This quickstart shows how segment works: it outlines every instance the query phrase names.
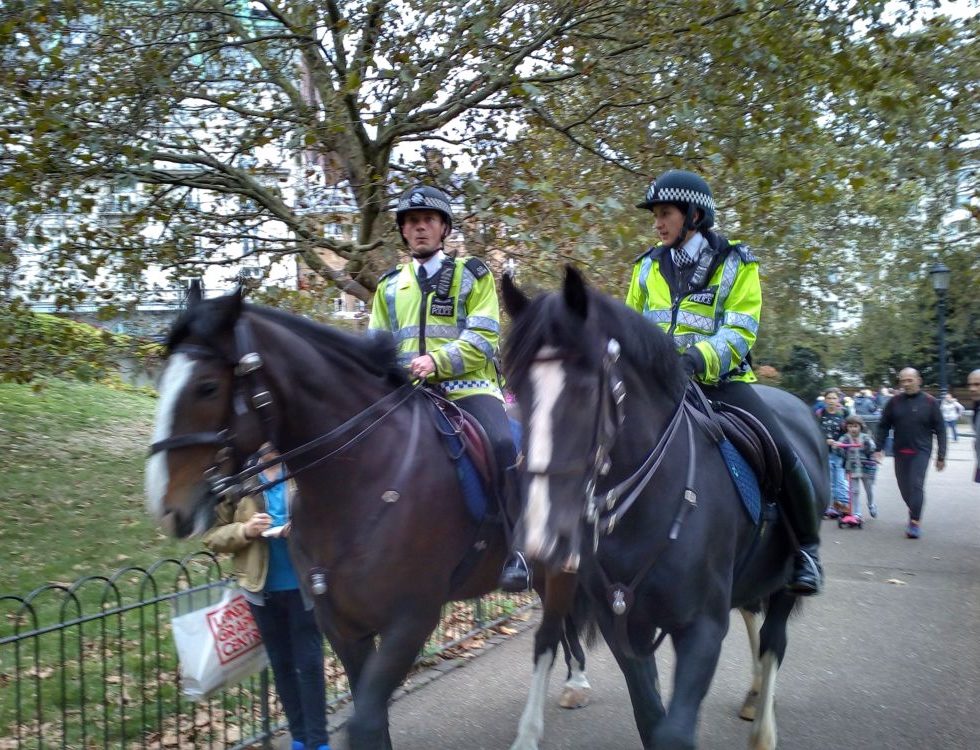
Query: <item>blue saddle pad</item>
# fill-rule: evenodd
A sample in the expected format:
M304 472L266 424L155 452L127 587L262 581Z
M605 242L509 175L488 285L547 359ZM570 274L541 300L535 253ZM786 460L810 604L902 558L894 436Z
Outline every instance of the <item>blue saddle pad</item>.
M725 439L719 443L719 448L746 511L755 524L759 524L761 513L761 491L756 475L748 463L729 440Z
M455 432L449 420L443 412L436 409L436 418L448 452L455 465L457 477L464 496L467 509L474 521L481 522L487 515L490 505L490 491L485 485L472 459L466 451L462 440ZM520 446L521 424L511 418L510 425L515 444Z

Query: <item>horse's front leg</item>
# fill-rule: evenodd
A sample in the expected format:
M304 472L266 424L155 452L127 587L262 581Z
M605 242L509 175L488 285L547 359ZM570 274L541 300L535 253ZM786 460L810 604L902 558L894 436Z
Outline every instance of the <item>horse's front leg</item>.
M566 680L559 699L559 707L571 709L583 708L589 704L591 697L591 686L587 677L585 665L585 656L579 636L577 626L573 616L569 615L565 617L563 634L561 639L567 668Z
M722 643L728 627L728 610L714 615L702 614L685 627L671 632L676 658L674 689L666 719L657 728L653 745L658 750L693 750L696 746L697 721L701 704L709 688L718 663Z
M777 729L774 705L776 678L787 647L787 625L789 616L795 604L796 597L787 591L778 591L771 596L760 635L761 672L762 676L758 710L749 742L749 750L775 750L777 743Z
M408 616L394 624L380 634L380 642L377 650L369 656L356 682L354 690L354 713L348 725L350 750L391 750L391 742L388 727L388 700L404 679L438 621L439 613L437 608L433 614Z
M558 644L562 636L564 618L571 609L575 593L576 577L571 575L557 575L548 577L543 593L543 610L542 621L535 635L534 644L534 667L527 701L519 723L518 734L510 750L537 750L543 734L544 724L544 703L546 699L548 683L556 656Z
M655 747L654 736L656 730L663 720L666 712L660 695L658 671L654 653L634 658L626 655L616 636L614 616L603 604L597 604L596 617L603 637L622 671L630 696L635 722L644 750L649 750Z

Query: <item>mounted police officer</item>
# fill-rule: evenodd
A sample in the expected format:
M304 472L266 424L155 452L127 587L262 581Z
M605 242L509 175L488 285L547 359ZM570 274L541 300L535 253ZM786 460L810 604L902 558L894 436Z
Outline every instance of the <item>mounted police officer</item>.
M516 462L516 453L494 361L500 332L499 307L494 279L487 265L479 258L454 258L444 253L444 242L454 228L450 200L441 190L422 184L406 191L398 201L395 220L412 260L382 275L374 298L369 330L389 330L396 338L399 357L412 376L438 385L442 392L478 420L490 439L498 469L498 482L508 490L499 492L505 507L507 494L516 488L506 477ZM529 572L522 554L514 553L506 563L499 583L507 591L523 591L529 588Z
M712 231L716 205L706 180L689 171L672 170L655 179L637 207L653 211L660 244L637 258L625 303L673 336L685 369L709 398L748 410L766 426L777 446L783 467L783 489L778 499L800 545L789 588L800 595L817 594L823 581L819 553L819 524L811 481L772 411L748 384L756 381L748 355L757 335L762 305L758 261L748 248Z

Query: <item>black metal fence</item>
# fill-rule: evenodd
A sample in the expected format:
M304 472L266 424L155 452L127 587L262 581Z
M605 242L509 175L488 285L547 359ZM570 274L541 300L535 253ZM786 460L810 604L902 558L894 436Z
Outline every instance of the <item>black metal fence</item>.
M128 567L107 576L86 576L70 584L48 584L22 596L0 596L0 750L27 748L132 748L170 750L242 748L267 741L284 724L267 669L240 684L194 703L180 694L179 666L169 625L174 613L186 610L191 597L228 583L218 558L203 551L181 559L163 559L148 568ZM533 597L494 594L479 600L447 605L443 619L420 658L428 658L473 638L533 605ZM325 665L329 705L334 708L350 698L344 672L328 647Z

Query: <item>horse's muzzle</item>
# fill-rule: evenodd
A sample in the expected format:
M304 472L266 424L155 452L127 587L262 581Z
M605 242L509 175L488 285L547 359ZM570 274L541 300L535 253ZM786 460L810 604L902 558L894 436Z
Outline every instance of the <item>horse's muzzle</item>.
M220 498L211 491L211 485L207 482L201 482L193 486L182 504L178 505L165 504L163 514L160 520L161 527L168 535L183 539L193 536L199 536L208 530L213 524L215 517L214 509Z

